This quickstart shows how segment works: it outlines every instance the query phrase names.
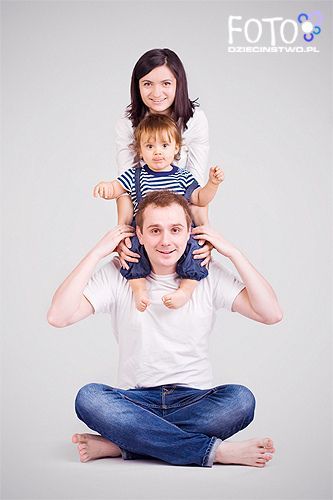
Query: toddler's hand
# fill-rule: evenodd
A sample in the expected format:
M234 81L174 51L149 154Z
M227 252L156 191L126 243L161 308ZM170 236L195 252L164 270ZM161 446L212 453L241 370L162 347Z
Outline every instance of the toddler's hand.
M209 173L209 181L216 185L222 183L224 180L224 173L223 171L220 167L216 166L215 167L211 167Z
M100 182L94 187L93 194L94 197L100 197L104 199L109 199L113 197L113 189L112 182Z

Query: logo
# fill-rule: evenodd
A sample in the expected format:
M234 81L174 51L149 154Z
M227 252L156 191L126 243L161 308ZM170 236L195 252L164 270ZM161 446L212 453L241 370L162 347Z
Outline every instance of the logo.
M321 30L321 29L319 25L314 26L312 22L311 23L312 19L307 13L300 13L297 19L300 24L301 24L301 28L304 33L303 37L306 42L311 42L314 38L314 36L320 34Z
M320 52L312 43L322 31L321 27L323 18L322 14L318 11L309 13L303 11L296 15L294 19L285 19L282 17L260 18L262 19L252 18L244 20L242 16L236 16L230 15L228 19L228 52L240 52L275 53L280 52L293 53L297 52L308 53Z

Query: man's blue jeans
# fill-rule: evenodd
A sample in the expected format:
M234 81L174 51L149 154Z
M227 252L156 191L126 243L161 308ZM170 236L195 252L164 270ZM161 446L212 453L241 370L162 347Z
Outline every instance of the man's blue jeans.
M166 385L149 388L123 390L95 383L84 386L78 393L75 403L76 412L79 418L89 427L120 447L124 459L153 457L175 465L187 465L194 464L206 467L212 467L217 447L221 442L248 426L254 417L255 399L250 390L240 385L225 385L203 390L177 385Z

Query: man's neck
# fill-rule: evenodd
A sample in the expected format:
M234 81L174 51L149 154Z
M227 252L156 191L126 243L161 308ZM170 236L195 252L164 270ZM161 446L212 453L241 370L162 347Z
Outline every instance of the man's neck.
M166 266L153 266L152 264L152 272L156 275L160 276L167 275L171 275L175 273L176 271L176 266L164 267Z

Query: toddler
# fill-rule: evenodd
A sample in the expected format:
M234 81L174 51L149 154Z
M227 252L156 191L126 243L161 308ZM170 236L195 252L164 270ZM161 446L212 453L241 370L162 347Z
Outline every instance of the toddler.
M207 206L214 197L220 184L224 179L224 173L218 166L211 167L209 173L209 180L202 188L189 171L176 167L172 163L176 159L181 147L181 134L175 122L168 115L158 114L149 114L143 119L135 130L133 147L138 156L144 163L143 167L140 162L134 167L127 170L116 179L110 182L101 182L94 187L94 195L107 199L115 199L125 193L130 194L133 205L133 214L119 214L119 218L124 224L132 223L135 228L135 216L139 202L148 192L167 189L182 195L187 199L189 203L198 206ZM162 300L168 308L181 308L190 298L198 282L208 274L206 267L201 266L202 259L193 259L192 252L198 248L198 242L190 236L185 252L177 264L177 272L181 280L179 288L174 293L164 296ZM144 312L149 304L146 276L150 275L151 269L150 264L143 247L139 242L137 236L133 236L131 250L140 254L140 259L138 263L128 263L128 269L121 269L121 274L130 281L137 310Z

